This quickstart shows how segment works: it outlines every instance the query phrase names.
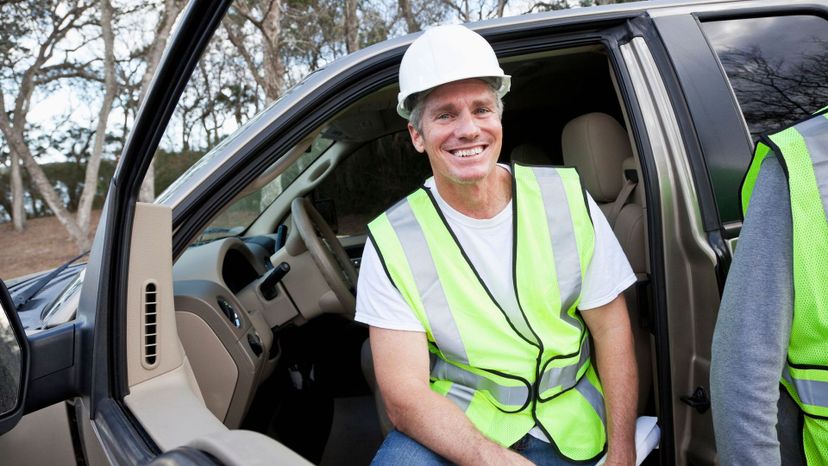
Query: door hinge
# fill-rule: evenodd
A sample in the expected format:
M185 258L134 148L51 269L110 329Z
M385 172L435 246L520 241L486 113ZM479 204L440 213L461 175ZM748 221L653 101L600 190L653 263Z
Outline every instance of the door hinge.
M701 386L697 386L692 395L681 396L680 400L684 403L695 409L702 414L709 410L710 406L710 402L705 389Z

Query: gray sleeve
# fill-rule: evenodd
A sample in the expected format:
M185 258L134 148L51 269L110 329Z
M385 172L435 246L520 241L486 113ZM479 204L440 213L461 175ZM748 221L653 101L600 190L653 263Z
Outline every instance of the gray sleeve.
M786 178L778 160L770 155L762 165L727 280L713 338L711 369L711 399L716 441L721 464L769 465L780 464L780 448L776 430L780 375L786 359L793 309L791 212Z

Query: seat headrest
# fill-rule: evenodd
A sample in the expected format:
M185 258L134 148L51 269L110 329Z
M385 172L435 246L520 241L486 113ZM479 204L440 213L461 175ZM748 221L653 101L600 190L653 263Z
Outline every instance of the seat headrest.
M576 167L587 190L598 203L612 202L616 199L623 185L622 168L623 161L633 155L626 131L612 116L602 113L590 113L574 118L564 127L562 135L562 151L565 165Z
M512 149L510 159L514 162L519 162L523 164L536 165L550 165L552 161L549 155L539 146L529 143L523 143Z

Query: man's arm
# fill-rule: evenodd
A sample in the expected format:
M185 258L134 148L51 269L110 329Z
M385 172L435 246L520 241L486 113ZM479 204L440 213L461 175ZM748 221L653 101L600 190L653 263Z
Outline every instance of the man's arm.
M778 161L770 155L762 165L725 287L713 337L710 381L713 421L719 460L723 465L748 464L778 464L782 461L776 428L780 378L787 354L793 310L791 209L786 178ZM786 456L784 463L790 463L794 459Z
M423 332L390 330L371 326L369 331L376 377L390 419L396 428L448 460L460 465L509 464L532 464L522 456L491 441L482 435L455 404L448 399L432 391L429 386L429 358L426 338Z
M635 464L636 458L634 439L638 385L632 334L625 300L621 293L612 301L600 307L580 312L593 337L598 369L603 388L607 415L608 444L607 465L624 465Z

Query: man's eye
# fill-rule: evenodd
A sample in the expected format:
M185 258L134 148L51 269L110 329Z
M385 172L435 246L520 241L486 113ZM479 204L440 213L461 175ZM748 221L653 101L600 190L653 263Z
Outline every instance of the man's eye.
M441 113L443 114L438 114L436 117L436 119L441 120L446 120L450 118L451 116L451 114L447 113Z
M477 109L476 108L475 113L479 114L483 114L490 113L491 111L489 108L485 107L481 107Z

